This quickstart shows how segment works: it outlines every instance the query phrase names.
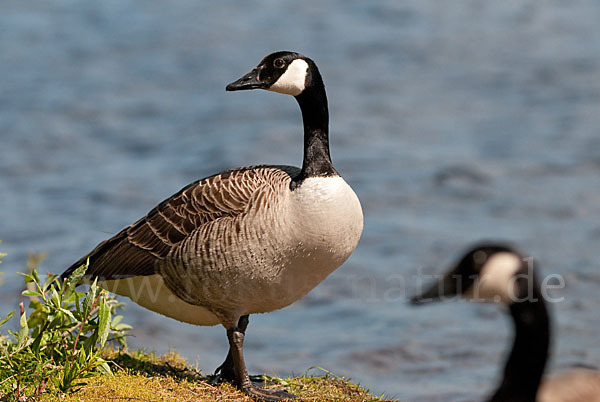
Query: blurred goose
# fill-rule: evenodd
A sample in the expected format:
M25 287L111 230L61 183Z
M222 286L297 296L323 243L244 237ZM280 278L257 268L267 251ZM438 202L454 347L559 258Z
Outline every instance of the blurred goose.
M219 173L191 184L161 203L141 219L98 246L62 274L64 279L89 258L86 280L99 279L101 286L117 294L127 296L144 307L177 320L197 325L222 325L226 328L230 349L226 360L217 370L223 379L232 380L244 392L260 400L274 401L294 397L284 391L267 390L253 385L247 374L243 356L243 342L249 314L262 313L283 308L303 297L348 258L358 243L363 227L363 215L357 196L334 168L330 157L328 137L328 107L323 81L315 63L301 54L284 51L268 55L250 72L226 87L227 91L262 89L294 96L301 109L304 126L304 154L302 167L263 165L240 168Z
M579 369L547 380L541 380L548 356L550 337L550 329L548 312L532 261L510 247L497 244L488 244L474 247L439 281L430 288L412 299L414 304L422 304L434 301L447 300L456 296L479 302L498 302L507 306L514 323L515 335L512 350L505 365L503 381L489 400L495 402L503 401L508 402L595 402L600 401L600 371Z

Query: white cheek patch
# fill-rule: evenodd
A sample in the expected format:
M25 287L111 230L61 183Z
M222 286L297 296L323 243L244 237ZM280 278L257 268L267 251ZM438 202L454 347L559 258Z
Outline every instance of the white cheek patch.
M506 304L511 304L518 296L516 293L516 284L515 275L522 266L522 261L520 257L512 253L502 252L493 255L485 264L473 285L463 296L468 299L476 301L497 302L502 302Z
M269 90L289 95L296 96L303 92L305 88L306 75L309 67L307 62L301 59L295 59L288 67L282 76L272 85L267 89Z

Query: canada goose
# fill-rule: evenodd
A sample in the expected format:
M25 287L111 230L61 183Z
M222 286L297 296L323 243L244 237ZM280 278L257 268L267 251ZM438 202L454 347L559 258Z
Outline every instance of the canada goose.
M100 286L117 294L127 296L144 307L177 320L197 325L224 325L231 348L224 362L217 370L222 378L232 380L244 392L258 399L272 401L293 397L285 391L266 390L252 384L246 370L243 354L243 342L249 314L262 313L283 308L303 297L348 258L358 243L363 227L363 217L359 199L331 164L328 139L328 108L324 84L313 60L295 52L283 51L268 55L250 72L226 87L227 91L264 89L294 96L301 109L304 126L304 154L302 167L263 165L240 168L219 173L191 184L161 203L141 219L99 245L62 274L63 279L89 259L86 281L98 278Z
M456 296L479 302L499 302L507 306L514 323L515 335L512 350L505 365L503 380L489 400L495 402L554 402L579 401L593 402L600 401L600 373L593 370L575 370L542 382L543 372L547 361L550 338L549 317L542 291L531 259L526 258L511 247L497 244L482 244L473 248L440 280L427 290L411 299L414 304L421 304L433 301L443 301Z

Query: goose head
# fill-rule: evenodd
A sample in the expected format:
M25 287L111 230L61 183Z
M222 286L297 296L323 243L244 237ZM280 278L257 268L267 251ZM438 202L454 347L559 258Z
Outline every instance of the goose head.
M458 296L468 300L483 302L494 302L509 305L526 297L530 280L529 261L512 248L502 245L491 244L487 245L479 245L470 249L447 273L434 284L421 293L415 296L411 300L413 304L422 304L434 301L444 301Z
M314 74L318 75L315 64L308 58L298 53L287 51L279 51L271 54L267 56L251 71L236 81L226 86L226 91L234 91L256 89L263 89L290 95L297 96L301 94L311 83L311 79Z

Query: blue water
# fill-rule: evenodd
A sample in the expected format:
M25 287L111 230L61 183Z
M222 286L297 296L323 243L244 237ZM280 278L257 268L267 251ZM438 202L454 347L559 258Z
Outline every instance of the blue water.
M0 314L16 307L22 280L13 272L22 271L29 251L47 251L48 257L41 269L58 272L191 181L227 168L259 163L301 164L301 114L293 99L266 92L225 93L224 88L273 50L294 49L315 59L324 77L330 102L332 155L336 166L360 197L366 218L361 242L349 261L300 302L283 310L251 318L247 337L246 360L252 373L298 374L316 365L350 377L376 392L410 401L477 400L496 382L509 334L509 323L497 306L458 303L415 309L404 302L415 291L419 272L440 272L470 242L484 238L510 239L539 261L544 275L563 275L567 286L552 293L565 300L553 305L556 326L551 372L578 363L600 367L599 261L600 221L600 5L596 0L552 1L330 1L279 2L272 0L202 2L186 0L175 2L109 0L94 2L36 1L3 3L0 21L0 232L5 284L0 289ZM129 304L125 319L136 326L129 344L162 352L174 347L208 373L225 357L227 344L223 328L193 328Z

